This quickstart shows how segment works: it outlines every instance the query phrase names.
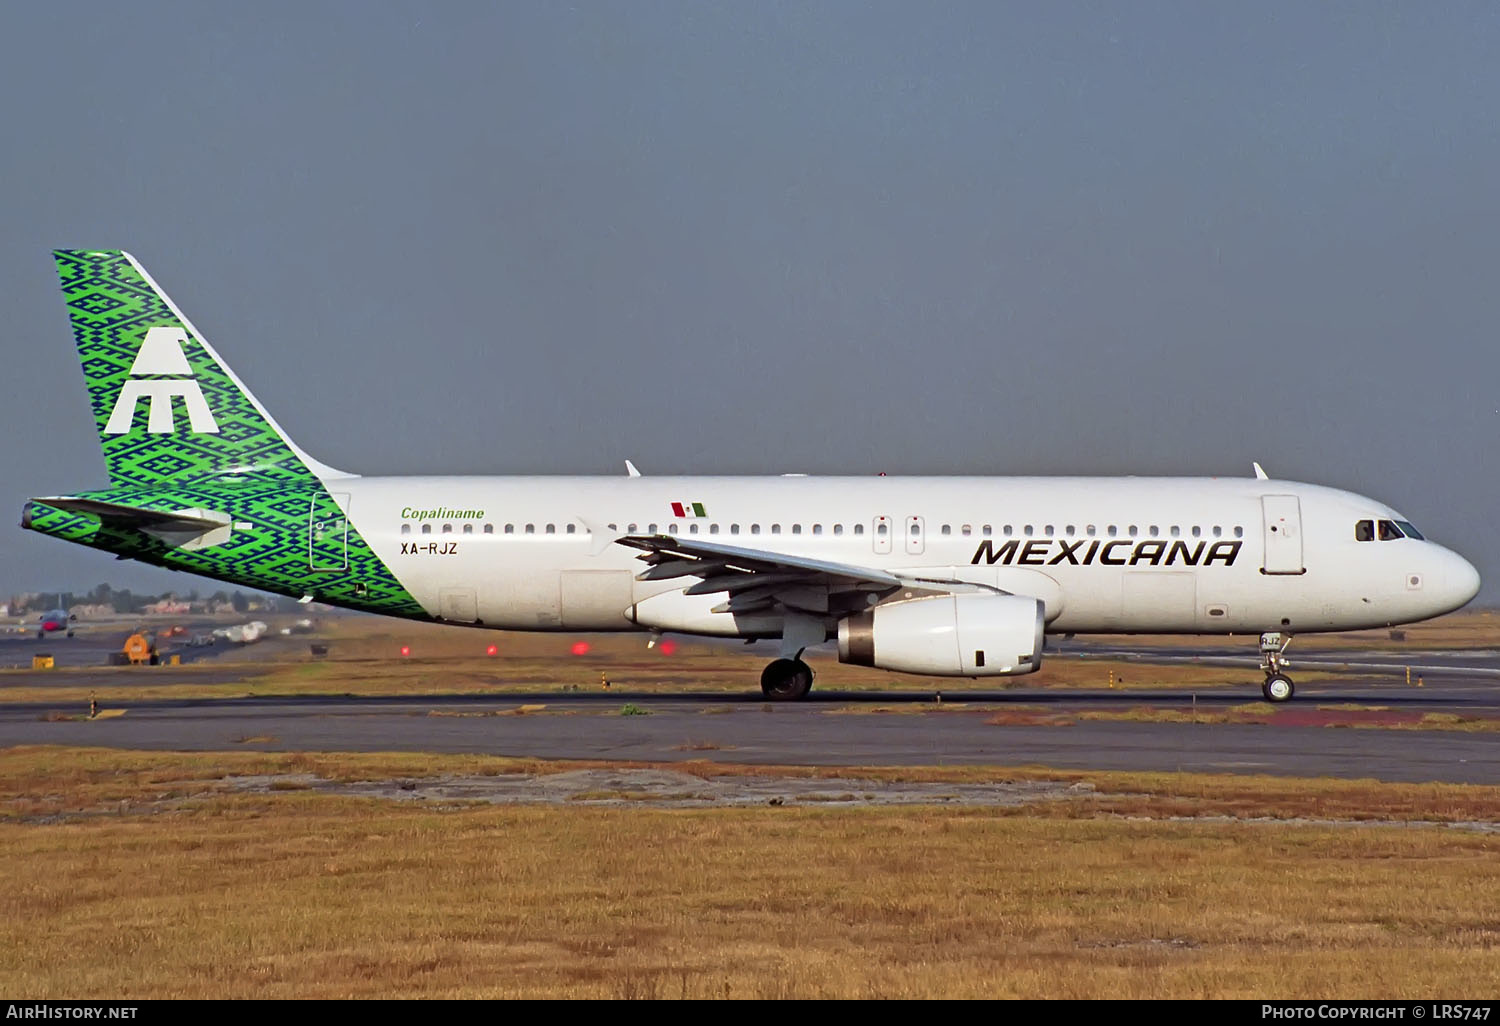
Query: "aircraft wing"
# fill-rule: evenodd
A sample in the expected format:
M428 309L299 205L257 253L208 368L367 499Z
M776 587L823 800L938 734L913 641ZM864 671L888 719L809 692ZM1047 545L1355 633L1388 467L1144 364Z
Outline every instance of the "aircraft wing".
M84 498L68 497L48 497L34 500L53 507L93 516L108 524L137 529L176 533L201 533L225 528L227 521L194 515L193 511L166 512Z
M985 590L963 581L902 576L880 569L667 535L628 535L615 539L615 543L642 550L641 560L650 565L636 577L641 581L698 578L684 588L685 595L727 593L728 600L715 611L742 613L778 605L814 608L823 603L809 600L809 593L824 596L830 605L864 606L868 595L882 595L903 587L958 591Z

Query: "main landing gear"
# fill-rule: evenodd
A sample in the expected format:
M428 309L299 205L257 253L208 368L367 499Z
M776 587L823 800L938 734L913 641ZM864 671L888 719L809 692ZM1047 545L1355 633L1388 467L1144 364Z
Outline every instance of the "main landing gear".
M1278 632L1269 632L1261 634L1260 647L1262 655L1262 669L1266 675L1262 691L1267 702L1276 703L1285 702L1293 697L1295 692L1294 684L1291 678L1282 671L1286 663L1284 653L1291 640L1291 635Z
M766 699L772 701L795 701L804 698L808 693L813 683L814 673L809 665L797 658L780 658L768 664L761 676L761 688Z

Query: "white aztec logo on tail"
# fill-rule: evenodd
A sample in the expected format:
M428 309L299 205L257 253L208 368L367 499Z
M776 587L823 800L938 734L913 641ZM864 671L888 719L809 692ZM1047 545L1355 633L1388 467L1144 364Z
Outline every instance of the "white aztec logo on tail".
M108 435L126 434L131 430L138 401L142 398L149 398L147 433L170 434L174 429L174 397L181 397L186 408L192 433L219 433L219 427L193 374L182 347L187 340L186 331L176 326L150 327L130 370L132 378L124 384L103 432ZM161 374L186 375L180 378L144 380L139 376Z

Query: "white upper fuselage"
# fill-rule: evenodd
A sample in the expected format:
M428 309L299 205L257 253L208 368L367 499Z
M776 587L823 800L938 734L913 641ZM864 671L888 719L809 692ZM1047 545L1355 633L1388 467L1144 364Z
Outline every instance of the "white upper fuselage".
M347 507L351 523L415 598L435 616L496 628L590 630L666 629L728 634L687 613L667 622L632 619L632 607L654 596L683 590L683 580L638 581L640 550L613 543L615 535L664 534L911 575L966 581L1044 600L1049 632L1234 632L1347 630L1420 620L1459 608L1475 595L1480 579L1468 561L1433 542L1406 537L1365 541L1355 538L1358 521L1402 521L1387 505L1350 492L1288 481L1204 478L1004 478L790 477L430 477L330 479L327 486Z

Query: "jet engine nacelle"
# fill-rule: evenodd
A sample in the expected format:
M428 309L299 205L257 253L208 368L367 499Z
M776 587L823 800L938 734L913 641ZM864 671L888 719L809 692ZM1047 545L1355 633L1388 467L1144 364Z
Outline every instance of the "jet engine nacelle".
M975 677L1027 674L1040 668L1045 624L1043 601L1023 596L983 594L960 594L890 603L841 619L838 632L839 662L926 675Z

